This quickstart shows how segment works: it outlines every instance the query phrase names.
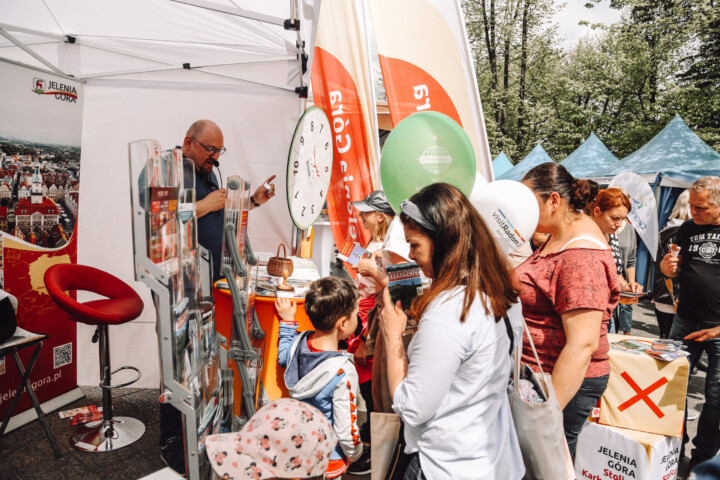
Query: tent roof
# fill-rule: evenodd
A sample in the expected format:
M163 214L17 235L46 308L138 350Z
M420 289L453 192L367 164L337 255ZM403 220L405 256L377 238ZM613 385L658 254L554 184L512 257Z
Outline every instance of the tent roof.
M674 119L660 132L641 148L606 169L594 172L593 177L612 176L619 173L628 171L639 174L657 174L682 180L691 181L699 177L693 171L701 168L710 162L720 160L720 154L705 143L692 131L678 114Z
M528 171L540 164L553 161L551 157L547 154L540 144L538 143L534 149L520 162L517 164L510 170L504 174L497 178L505 180L507 179L520 181Z
M90 0L0 0L0 9L3 13L0 25L0 57L26 65L72 76L78 80L178 82L192 84L264 85L292 91L300 84L300 65L296 43L300 38L313 45L314 8L299 8L301 32L283 29L283 21L291 17L289 0L269 0L261 2L246 0L130 0L97 2Z
M499 177L514 167L509 159L503 151L495 157L492 163L493 171L495 177Z
M593 131L586 140L560 163L575 177L585 177L599 170L608 168L619 160L617 159L597 136Z

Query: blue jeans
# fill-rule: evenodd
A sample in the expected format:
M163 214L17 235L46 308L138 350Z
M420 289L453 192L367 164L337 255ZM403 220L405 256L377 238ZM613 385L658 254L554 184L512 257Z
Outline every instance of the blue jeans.
M618 332L630 332L632 328L632 323L633 305L619 304L618 307L618 317L616 327Z
M576 394L566 406L563 413L564 430L571 456L574 456L577 440L586 420L606 389L609 379L609 375L592 378L585 378Z
M718 428L720 424L720 338L701 342L690 340L684 342L690 355L690 371L696 365L704 350L708 356L708 366L705 384L705 401L698 422L697 434L693 440L694 448L692 452L692 457L700 461L714 457L718 452L720 445L720 432ZM676 315L670 333L670 339L681 340L690 333L706 328L695 322L687 321Z

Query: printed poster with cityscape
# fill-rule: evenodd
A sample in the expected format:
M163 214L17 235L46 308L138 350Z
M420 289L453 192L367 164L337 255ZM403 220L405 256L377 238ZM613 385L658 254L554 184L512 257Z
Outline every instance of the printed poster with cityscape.
M0 167L0 287L18 298L18 319L23 329L49 334L33 372L32 380L36 382L36 393L41 403L76 387L75 345L77 324L56 306L45 290L43 277L46 269L55 264L76 262L83 96L82 84L74 80L0 60L0 76L3 80L3 93L0 97ZM4 417L9 405L12 391L19 381L12 357L0 358L0 417ZM22 395L16 414L31 406L27 396ZM26 366L30 352L20 352Z

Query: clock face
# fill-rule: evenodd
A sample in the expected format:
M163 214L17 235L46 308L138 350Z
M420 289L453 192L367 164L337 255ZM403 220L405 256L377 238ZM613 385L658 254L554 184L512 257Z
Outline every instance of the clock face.
M331 126L323 110L317 107L312 107L303 114L297 125L290 148L287 169L287 196L290 213L296 226L304 231L314 223L323 207L328 191L332 171L333 151Z

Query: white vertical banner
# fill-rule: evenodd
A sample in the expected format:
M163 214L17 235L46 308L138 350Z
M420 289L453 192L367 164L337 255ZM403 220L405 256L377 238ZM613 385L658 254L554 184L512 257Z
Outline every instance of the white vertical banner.
M353 0L335 0L322 3L318 22L312 74L312 87L314 103L325 111L332 126L334 157L332 175L327 199L328 213L335 243L341 246L347 239L365 245L369 239L369 233L363 229L358 212L352 207L351 202L362 198L379 186L379 144L374 89L371 72L366 21L362 4Z
M476 169L489 181L493 180L492 162L473 62L468 42L460 0L367 0L371 14L392 123L396 125L406 117L416 112L428 110L443 113L451 117L462 126L472 143L476 158Z
M658 223L657 206L654 194L648 183L640 176L631 172L624 172L615 176L610 182L609 187L614 187L623 189L631 199L632 209L628 215L628 219L637 232L647 248L654 261L656 256L658 245Z

